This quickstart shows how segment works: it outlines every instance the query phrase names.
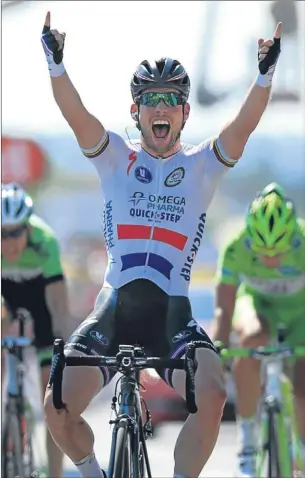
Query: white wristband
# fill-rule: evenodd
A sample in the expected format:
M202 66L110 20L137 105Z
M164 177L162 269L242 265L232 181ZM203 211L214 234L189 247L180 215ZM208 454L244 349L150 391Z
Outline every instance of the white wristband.
M48 63L49 72L51 77L58 77L62 76L65 72L66 71L64 66L63 62L57 65L54 61L55 60L49 61L49 58L48 61L47 59Z
M256 80L256 84L261 87L268 88L266 87L271 87L272 83L273 75L275 71L275 67L276 65L275 64L271 66L266 74L262 75L263 74L259 73Z
M63 62L59 63L61 64L57 64L54 62L53 53L49 50L48 50L47 46L43 38L41 40L44 51L48 65L49 71L51 77L58 77L62 76L65 72L65 68Z

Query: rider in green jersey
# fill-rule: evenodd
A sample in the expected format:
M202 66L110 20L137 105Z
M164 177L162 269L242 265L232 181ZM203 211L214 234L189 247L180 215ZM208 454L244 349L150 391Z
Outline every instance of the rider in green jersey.
M246 226L225 248L220 257L218 270L215 315L213 326L213 338L228 344L232 327L237 336L240 347L255 347L265 345L276 336L277 325L283 324L287 330L287 343L292 346L305 344L305 223L297 218L292 201L286 197L284 190L275 182L267 186L253 201L248 212ZM237 391L237 419L240 433L241 447L239 455L239 476L250 478L255 477L255 451L254 418L260 392L259 362L252 359L237 359L234 368ZM300 435L304 445L304 459L305 457L305 359L299 359L294 363L293 379L296 410Z
M58 242L51 228L41 219L33 213L33 200L16 184L6 184L1 187L2 210L1 239L1 250L2 260L1 281L3 310L7 311L11 320L1 320L2 336L13 334L15 327L14 319L18 310L22 309L29 313L33 322L34 337L41 373L42 394L44 394L48 381L52 355L52 348L54 337L62 336L66 337L67 298L65 278L63 273ZM48 463L50 476L55 476L59 478L62 476L62 453L52 440L51 435L47 432L47 441Z

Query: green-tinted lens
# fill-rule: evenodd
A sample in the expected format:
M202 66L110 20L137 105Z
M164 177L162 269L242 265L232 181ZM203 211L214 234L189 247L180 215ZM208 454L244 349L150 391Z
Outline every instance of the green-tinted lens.
M144 93L139 99L140 104L146 106L152 107L156 107L159 103L161 101L162 101L169 107L174 107L182 104L182 100L181 96L177 93L169 92L171 93L157 93L151 92L153 93Z

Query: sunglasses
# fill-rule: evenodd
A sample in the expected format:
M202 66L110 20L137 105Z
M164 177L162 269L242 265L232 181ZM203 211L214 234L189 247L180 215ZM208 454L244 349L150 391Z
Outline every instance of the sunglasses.
M27 226L25 225L22 226L12 230L8 230L3 228L1 230L1 235L2 239L14 238L18 238L22 236L25 232L27 230Z
M165 93L158 93L153 92L149 93L145 93L140 96L137 100L140 105L151 107L155 107L162 101L169 107L173 107L184 104L183 98L181 94L173 92Z

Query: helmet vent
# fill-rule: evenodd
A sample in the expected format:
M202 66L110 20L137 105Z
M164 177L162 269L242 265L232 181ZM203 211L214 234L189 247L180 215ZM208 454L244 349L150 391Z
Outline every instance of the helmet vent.
M265 239L264 238L260 232L258 231L256 231L258 235L264 244L266 245Z
M163 74L163 73L165 66L165 58L161 58L160 60L156 61L156 63L160 76L164 75Z
M20 215L25 206L26 206L24 202L22 200L22 202L19 207L16 211L15 214L16 218Z
M152 70L150 65L148 61L144 61L146 62L143 62L143 66L145 66L145 67L151 76L152 74Z
M286 232L282 233L280 236L279 235L275 241L275 245L276 244L286 235Z
M274 217L272 214L269 220L269 229L271 233L272 231L273 230L275 221L274 222Z
M279 207L277 208L279 216L282 217L282 211L281 207Z
M5 212L8 216L9 212L9 201L7 197L5 200Z

